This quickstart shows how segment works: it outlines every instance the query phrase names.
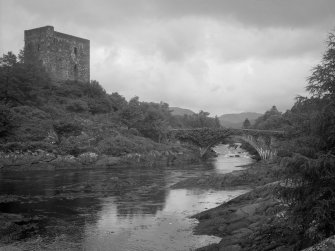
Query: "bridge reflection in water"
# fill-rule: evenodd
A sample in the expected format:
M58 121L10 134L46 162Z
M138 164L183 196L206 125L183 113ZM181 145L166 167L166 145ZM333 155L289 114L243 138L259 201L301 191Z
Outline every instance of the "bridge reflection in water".
M193 144L199 147L201 157L205 156L209 149L222 142L229 137L234 136L245 142L249 143L255 149L259 155L261 159L269 160L277 156L277 152L278 140L279 140L285 137L285 131L268 130L246 129L220 128L194 128L190 129L170 129L168 136L170 140L178 140L188 142Z

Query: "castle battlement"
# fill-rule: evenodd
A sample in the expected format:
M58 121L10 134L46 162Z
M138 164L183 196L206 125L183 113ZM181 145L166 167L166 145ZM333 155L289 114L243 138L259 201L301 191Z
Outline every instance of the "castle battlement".
M25 60L29 61L30 59L28 55L33 55L39 59L53 80L57 81L76 80L86 82L90 81L90 41L86 39L55 31L53 26L45 26L24 31L25 47L25 51L29 50L29 54L25 55Z

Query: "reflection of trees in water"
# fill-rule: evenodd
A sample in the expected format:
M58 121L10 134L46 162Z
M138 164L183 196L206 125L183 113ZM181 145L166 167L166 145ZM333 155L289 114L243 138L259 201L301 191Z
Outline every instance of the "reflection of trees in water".
M166 193L165 189L160 189L158 192L154 191L155 193L152 197L139 195L135 192L134 191L132 201L125 200L122 198L118 198L117 205L117 215L119 218L132 216L135 215L155 215L158 211L163 209L165 203Z
M17 220L13 219L13 223L26 228L33 224L35 230L34 234L50 238L56 238L61 235L68 235L74 237L79 241L83 236L85 224L86 221L97 222L97 216L95 212L101 210L100 202L97 198L79 196L73 193L69 197L67 193L61 194L62 189L70 184L81 184L87 181L87 176L77 173L37 172L31 173L2 173L0 177L0 191L1 199L7 198L7 202L0 200L0 213L17 214ZM21 236L23 238L30 236ZM76 224L72 224L75 220Z
M167 193L167 188L166 175L168 170L160 169L149 169L145 170L137 170L135 173L131 172L127 174L129 178L133 179L136 185L126 188L123 193L116 197L117 209L117 214L118 218L127 218L131 217L135 215L155 215L157 211L162 210L165 204Z
M166 177L170 171L160 168L124 168L112 170L96 170L73 172L74 171L54 172L41 172L11 175L1 174L0 179L7 182L0 182L0 193L11 195L20 196L20 201L6 204L0 208L0 212L26 214L33 215L37 214L45 215L64 221L72 221L75 216L79 222L85 221L85 217L89 217L90 224L96 221L97 213L101 208L101 202L98 198L102 197L115 196L115 201L117 208L117 215L121 217L126 217L134 215L143 215L148 214L155 215L158 211L163 209L167 195L166 186L167 186Z

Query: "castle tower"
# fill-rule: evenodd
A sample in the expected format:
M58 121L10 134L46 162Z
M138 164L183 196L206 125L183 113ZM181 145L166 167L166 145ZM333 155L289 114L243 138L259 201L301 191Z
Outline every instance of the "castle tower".
M57 82L69 80L76 80L84 82L90 82L90 42L89 40L58 32L54 31L54 27L50 26L43 27L27 30L24 31L25 47L25 51L30 51L25 56L25 60L28 61L32 58L28 55L32 55L40 60L52 79Z

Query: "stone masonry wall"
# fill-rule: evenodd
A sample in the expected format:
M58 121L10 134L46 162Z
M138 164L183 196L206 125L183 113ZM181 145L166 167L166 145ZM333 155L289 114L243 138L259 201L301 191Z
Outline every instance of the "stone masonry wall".
M69 80L76 80L86 82L90 81L90 42L89 40L58 32L54 31L54 27L50 26L47 26L25 31L25 49L28 50L40 60L53 80L57 82ZM30 57L26 57L25 60L29 61Z

